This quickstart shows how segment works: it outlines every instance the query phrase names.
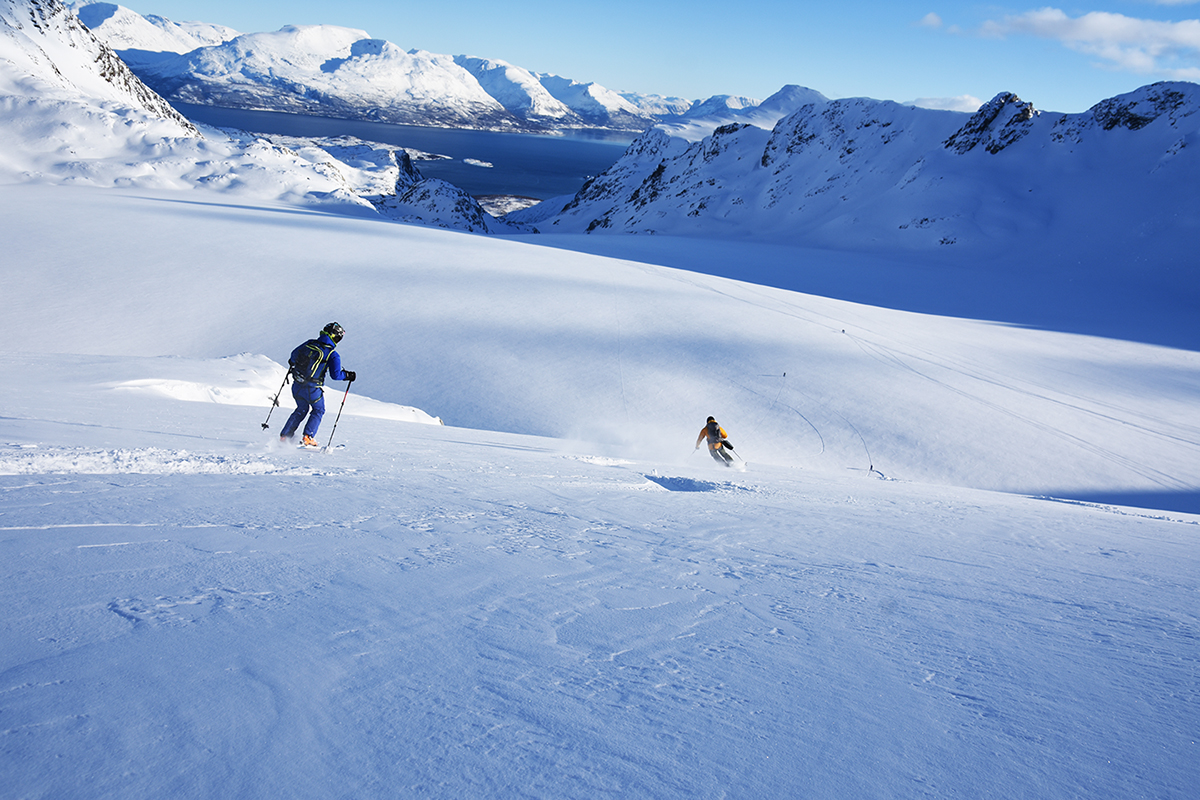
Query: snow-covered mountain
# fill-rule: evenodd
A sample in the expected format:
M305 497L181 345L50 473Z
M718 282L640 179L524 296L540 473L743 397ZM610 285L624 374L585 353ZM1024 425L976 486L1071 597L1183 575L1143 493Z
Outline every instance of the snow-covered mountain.
M168 99L229 107L286 111L327 116L358 116L399 124L432 124L450 127L503 127L510 118L505 109L481 88L476 80L450 58L421 51L407 52L389 42L370 38L365 31L324 25L288 26L276 32L243 34L223 44L203 48L141 66L142 77Z
M0 70L0 99L5 117L25 129L36 125L36 119L45 115L87 108L86 113L112 116L111 126L134 125L153 127L160 136L194 136L198 132L191 124L133 74L113 50L93 36L77 17L55 0L0 0L0 30L3 61ZM44 150L80 138L66 126L35 146ZM12 158L21 148L9 140L3 150Z
M225 26L198 22L178 23L157 15L141 15L118 4L90 2L86 0L72 0L64 5L75 12L81 21L92 31L104 31L99 38L120 54L127 64L140 64L148 60L157 60L170 53L184 53L200 47L219 44L237 36L238 32Z
M795 85L787 85L764 101L728 96L719 96L703 102L697 101L683 113L676 116L664 116L657 128L671 135L691 142L698 141L711 134L718 128L733 124L747 124L769 130L781 119L810 104L820 104L828 102L828 98L819 92L809 88Z
M124 55L145 81L166 98L190 103L365 119L402 124L505 130L544 130L548 128L598 127L642 131L657 122L615 93L594 84L581 84L558 76L538 75L502 61L465 56L439 55L416 49L406 51L392 43L371 38L367 32L330 25L286 26L278 31L236 35L228 28L191 23L188 28L160 17L146 18L114 4L77 2L78 10L98 36Z
M656 122L619 94L593 82L581 82L553 74L544 74L539 76L540 83L552 96L570 108L587 122L598 127L628 130L643 130Z
M658 129L643 134L610 169L587 184L565 207L532 208L514 215L545 230L768 237L786 241L890 250L1009 246L1030 235L1068 243L1123 238L1178 251L1196 235L1200 217L1200 147L1200 85L1178 82L1157 84L1102 102L1084 114L1046 114L1006 92L972 114L931 110L866 99L811 102L767 130L748 124L730 124L695 143Z
M779 116L769 100L756 116L757 100L721 94L704 101L618 93L597 84L529 70L501 60L462 55L450 57L417 50L405 51L390 42L372 39L365 31L328 26L287 26L277 32L237 35L231 29L194 23L178 24L160 17L144 17L122 6L76 0L76 6L96 34L120 53L149 84L170 100L223 107L274 110L409 124L482 129L538 131L583 128L643 131L662 121L681 123L703 118L700 126L710 129L736 119L770 126ZM794 111L801 103L793 103L785 112ZM783 102L786 92L774 97Z
M402 149L350 140L272 142L257 136L207 129L204 135L129 70L121 59L57 0L0 0L0 124L6 145L0 153L0 182L83 183L96 186L189 189L217 188L234 193L404 221L479 232L511 231L510 227L488 216L467 193L440 180L426 181Z
M486 92L516 117L530 123L543 123L549 126L585 126L584 120L571 107L552 95L534 73L503 61L467 56L455 56L454 61L472 74Z
M674 96L665 96L654 94L631 92L620 92L622 97L643 112L656 118L675 117L683 115L700 101Z

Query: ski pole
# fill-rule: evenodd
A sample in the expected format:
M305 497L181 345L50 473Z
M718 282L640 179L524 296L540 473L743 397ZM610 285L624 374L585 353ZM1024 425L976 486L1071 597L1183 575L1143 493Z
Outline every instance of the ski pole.
M290 369L285 375L280 387L272 401L273 405L269 411L266 420L260 425L264 431L268 429L270 416L273 412L274 408L279 406L279 397L290 376Z
M322 451L327 451L331 445L338 421L340 420L340 416L353 381L352 380L347 382L347 387L332 429L329 441Z

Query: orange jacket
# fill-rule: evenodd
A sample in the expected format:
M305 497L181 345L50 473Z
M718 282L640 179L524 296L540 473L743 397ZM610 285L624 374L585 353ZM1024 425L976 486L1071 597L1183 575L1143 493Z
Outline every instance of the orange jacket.
M708 438L708 445L711 450L715 450L722 447L721 440L728 438L725 430L717 424L717 429L720 435L719 439L710 438L707 423L700 433L696 442L697 449L701 442Z

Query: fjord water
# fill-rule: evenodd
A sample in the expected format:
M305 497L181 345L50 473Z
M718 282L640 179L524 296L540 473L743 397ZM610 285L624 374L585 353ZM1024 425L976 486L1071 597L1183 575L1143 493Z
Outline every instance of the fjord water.
M423 176L443 179L475 195L516 195L542 199L575 193L587 179L605 170L615 162L635 135L628 132L579 131L564 135L551 135L437 128L329 118L279 112L233 109L178 103L175 107L195 122L220 127L229 127L257 133L316 138L348 136L450 157L416 163ZM492 165L486 166L470 163L466 159Z

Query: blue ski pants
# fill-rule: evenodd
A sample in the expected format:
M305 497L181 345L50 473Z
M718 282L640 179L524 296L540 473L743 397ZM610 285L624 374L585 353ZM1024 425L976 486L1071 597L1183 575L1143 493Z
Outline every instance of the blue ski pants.
M293 383L292 394L297 406L296 410L290 415L281 432L281 436L292 437L307 414L309 416L304 427L303 435L315 437L325 411L323 387L317 384L303 383Z

